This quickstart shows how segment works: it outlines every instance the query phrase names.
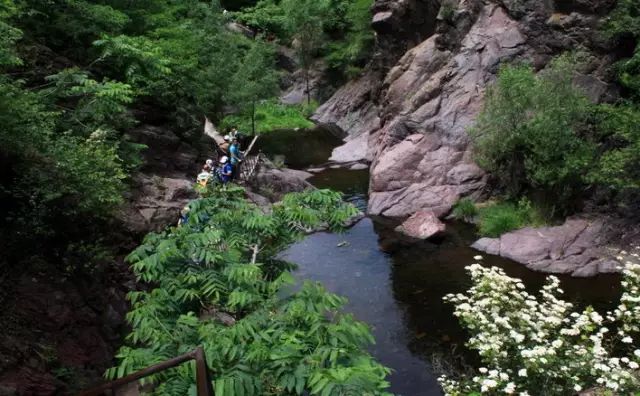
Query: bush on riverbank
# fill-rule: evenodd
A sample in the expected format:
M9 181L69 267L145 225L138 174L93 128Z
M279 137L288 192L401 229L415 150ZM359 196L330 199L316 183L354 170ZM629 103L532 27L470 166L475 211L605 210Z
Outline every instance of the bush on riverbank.
M503 234L514 230L528 226L543 226L546 222L539 209L533 206L529 199L523 198L516 204L509 202L498 202L478 209L479 225L479 234L488 237L498 237Z
M358 212L356 208L342 201L340 194L326 190L289 194L267 214L245 200L241 187L212 190L207 197L191 202L188 222L179 228L172 228L160 234L150 234L128 258L138 279L154 286L151 290L129 293L133 307L128 316L132 330L118 355L119 366L108 371L109 377L118 377L203 345L215 384L215 395L316 394L383 395L388 383L384 380L389 371L374 360L365 349L374 340L365 324L340 311L346 300L328 292L318 283L305 282L297 292L287 264L275 259L276 254L303 236L306 231L323 224L334 230L341 228L344 221ZM194 374L189 365L151 378L158 383L157 394L186 395L194 388Z
M528 226L541 226L547 224L547 219L543 215L541 209L533 205L526 197L515 203L509 201L499 202L490 202L487 204L477 205L469 198L463 198L456 203L453 208L452 214L455 219L470 222L475 222L478 226L478 232L481 236L490 237L498 237L503 234L514 230Z
M308 119L313 113L318 105L315 101L308 105L307 104L287 105L281 103L275 99L259 103L256 108L256 131L258 134L275 130L305 128L310 128L315 125ZM251 120L249 116L241 115L229 115L222 120L221 125L221 129L226 130L233 126L237 126L239 131L250 133L251 129Z
M445 300L455 305L455 315L471 335L467 345L479 354L482 364L475 376L458 380L444 376L439 379L447 396L508 394L539 395L542 388L547 395L567 395L595 387L606 389L605 394L630 394L639 391L640 350L637 343L640 338L640 269L637 252L627 257L635 263L627 261L622 284L623 294L617 309L602 315L590 307L575 312L573 304L561 300L562 291L556 277L549 277L539 296L529 294L521 280L509 277L499 267L486 268L476 264L468 267L474 285L465 293L446 295Z
M596 153L596 145L585 136L584 126L590 114L591 105L585 96L572 82L573 64L570 58L563 57L555 60L549 68L537 75L530 66L508 66L501 69L497 83L488 91L486 103L471 134L474 142L476 160L485 169L490 172L509 199L516 199L534 189L544 190L564 210L584 185L583 177L593 165Z
M471 135L473 139L476 159L483 168L490 172L501 192L511 200L534 193L543 194L551 204L550 212L565 216L579 209L581 201L585 199L585 191L592 191L596 188L614 193L637 191L640 187L640 133L637 126L640 121L640 107L630 99L616 104L591 104L573 81L576 66L571 56L558 57L546 70L536 74L529 66L507 66L501 70L497 83L488 91L486 104ZM621 78L630 78L625 68Z

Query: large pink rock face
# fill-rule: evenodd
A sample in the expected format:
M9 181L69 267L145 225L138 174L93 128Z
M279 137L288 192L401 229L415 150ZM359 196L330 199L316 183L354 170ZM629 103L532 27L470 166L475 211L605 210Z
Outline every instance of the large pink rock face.
M371 193L369 210L370 214L390 216L406 216L420 209L431 210L438 216L444 216L461 196L480 195L486 183L485 173L471 160L467 130L471 127L482 106L486 85L495 79L494 70L496 65L523 52L525 40L515 21L511 20L501 8L495 5L487 5L481 11L476 22L464 39L457 55L447 50L439 50L437 45L438 35L432 37L408 52L389 73L385 82L388 87L383 110L392 117L377 134L376 141L377 150L371 171Z
M543 69L554 56L579 48L585 48L592 53L589 62L589 75L578 76L576 81L594 101L609 97L610 85L605 82L615 57L611 48L597 32L600 17L612 7L612 0L582 0L567 3L533 0L454 0L448 3L453 7L452 15L432 17L442 2L430 0L376 0L373 9L373 25L377 33L377 50L364 75L346 85L319 108L313 118L322 123L336 124L347 132L346 144L335 150L332 159L337 162L366 161L371 163L370 203L368 211L373 215L406 216L422 209L431 210L439 216L445 215L460 197L480 198L485 194L486 175L473 163L468 132L482 108L487 87L495 81L500 66L514 61L530 63L537 70ZM409 48L400 58L394 49Z

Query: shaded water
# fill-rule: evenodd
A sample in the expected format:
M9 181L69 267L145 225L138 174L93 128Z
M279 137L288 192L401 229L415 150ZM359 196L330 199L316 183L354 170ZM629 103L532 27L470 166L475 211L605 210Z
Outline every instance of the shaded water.
M464 291L471 284L464 267L474 262L473 257L479 253L469 247L476 237L473 226L456 223L448 224L447 235L436 244L426 242L409 244L393 231L394 224L382 219L366 218L342 234L317 233L294 245L284 253L284 258L299 265L297 277L321 281L328 289L349 299L346 310L371 325L377 344L370 349L380 362L394 370L390 378L392 392L403 395L441 395L437 381L438 371L434 364L462 356L469 362L473 362L473 356L463 348L465 336L452 314L452 307L443 303L442 298L445 294ZM566 299L584 304L606 307L619 297L619 277L610 275L587 279L561 278ZM364 210L368 186L368 172L339 169L328 169L315 175L309 182L319 187L342 191L348 199ZM530 271L521 265L499 257L485 255L482 264L500 266L510 275L523 279L530 291L539 290L546 275ZM301 167L323 161L303 163L305 158L318 159L291 148L303 146L297 139L304 139L303 135L281 133L277 138L277 155L287 151L296 157L292 162ZM324 153L336 143L316 142L317 149Z
M341 139L328 130L321 128L314 129L288 130L282 130L272 131L262 135L256 142L254 149L264 152L269 157L284 156L286 166L295 169L300 169L311 166L325 163L330 156L333 148L342 143Z

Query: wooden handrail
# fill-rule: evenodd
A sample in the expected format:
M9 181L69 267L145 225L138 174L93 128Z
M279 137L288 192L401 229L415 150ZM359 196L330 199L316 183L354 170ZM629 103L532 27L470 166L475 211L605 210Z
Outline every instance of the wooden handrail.
M196 363L196 374L197 396L215 396L211 383L209 373L203 348L201 346L192 351L179 356L135 372L126 376L87 390L82 391L78 396L99 396L110 390L112 395L115 395L117 388L141 379L148 376L177 366L183 363L194 359Z
M249 146L248 146L247 150L245 150L244 154L245 156L249 156L249 154L255 143L259 137L259 135L256 135L253 139Z

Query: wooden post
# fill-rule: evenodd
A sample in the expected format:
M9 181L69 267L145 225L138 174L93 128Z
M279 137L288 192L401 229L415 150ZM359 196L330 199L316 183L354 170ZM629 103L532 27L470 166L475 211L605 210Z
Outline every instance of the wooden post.
M196 370L196 374L197 392L198 396L214 396L214 391L211 384L211 380L209 374L209 370L206 361L206 357L202 346L199 346L195 351Z
M179 365L185 362L196 359L196 377L198 396L215 396L213 390L205 357L203 348L200 346L195 350L163 362L151 366L115 380L87 390L81 391L79 396L102 396L109 390L111 395L116 395L117 388L140 379L156 373Z

